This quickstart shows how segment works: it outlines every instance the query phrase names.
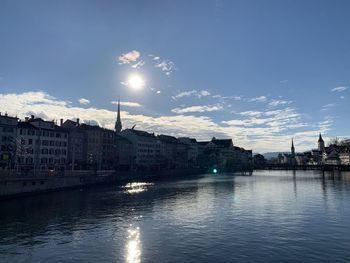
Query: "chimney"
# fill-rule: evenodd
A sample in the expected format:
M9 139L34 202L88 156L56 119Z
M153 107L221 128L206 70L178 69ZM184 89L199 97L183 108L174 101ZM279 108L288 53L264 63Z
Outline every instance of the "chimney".
M25 117L25 121L28 122L29 121L29 117Z
M76 123L79 125L80 120L81 119L77 118Z
M60 122L60 126L64 125L63 124L63 119L61 117Z

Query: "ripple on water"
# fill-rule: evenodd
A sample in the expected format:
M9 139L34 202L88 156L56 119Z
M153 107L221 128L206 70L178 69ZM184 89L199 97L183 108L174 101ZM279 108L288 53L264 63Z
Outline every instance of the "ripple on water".
M70 191L15 200L3 205L0 218L0 262L65 262L69 261L102 262L227 262L235 261L252 262L279 262L283 261L312 262L346 262L350 257L350 177L348 173L337 176L321 176L315 172L305 172L263 171L251 176L205 175L187 180L167 181L152 183L141 182L128 184L121 187L112 186L92 188L81 191Z

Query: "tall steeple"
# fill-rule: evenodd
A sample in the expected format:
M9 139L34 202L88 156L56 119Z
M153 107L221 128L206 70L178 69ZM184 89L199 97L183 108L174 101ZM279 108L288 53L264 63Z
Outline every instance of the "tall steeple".
M118 104L117 119L115 125L115 131L118 133L120 133L122 129L122 126L120 114L120 99L118 96Z
M295 149L294 145L293 138L292 139L291 152L292 156L295 156Z
M321 133L319 133L318 146L318 150L320 151L324 151L325 147L324 145L324 141L322 137Z

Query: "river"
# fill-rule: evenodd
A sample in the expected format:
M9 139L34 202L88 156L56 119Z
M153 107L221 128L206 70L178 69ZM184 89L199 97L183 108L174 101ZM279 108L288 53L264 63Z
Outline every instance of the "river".
M329 173L324 175L317 171L255 171L252 176L230 175L204 175L183 179L164 180L152 183L140 182L121 186L113 185L64 191L0 202L0 262L217 262L350 262L350 173Z

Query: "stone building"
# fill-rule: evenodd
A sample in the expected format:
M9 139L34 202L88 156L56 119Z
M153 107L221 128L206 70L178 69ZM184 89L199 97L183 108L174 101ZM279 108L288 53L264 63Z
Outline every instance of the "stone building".
M53 121L45 121L40 118L35 118L32 114L31 118L27 118L23 121L18 122L17 131L17 144L16 151L17 163L19 170L28 171L32 170L36 171L41 170L64 170L66 166L68 151L68 132L55 124Z
M0 169L10 169L14 167L15 162L16 146L17 126L18 118L9 116L6 112L4 115L0 113Z
M69 133L68 150L67 169L76 170L85 169L87 168L86 153L86 149L85 136L84 132L81 128L79 118L75 121L67 120L60 126L64 129Z
M145 131L136 130L134 129L125 129L120 132L121 136L127 139L132 143L133 147L133 154L135 159L134 166L135 169L160 169L160 142L153 133L149 133Z
M199 163L200 166L209 168L214 167L218 167L224 170L229 171L237 169L244 167L252 167L252 151L239 147L235 147L233 144L232 139L217 139L214 137L211 141L199 142L198 141Z
M190 167L194 167L198 166L198 155L199 151L198 147L199 147L196 139L194 138L185 137L181 137L177 139L180 141L178 142L180 142L187 145L187 150L188 166Z

